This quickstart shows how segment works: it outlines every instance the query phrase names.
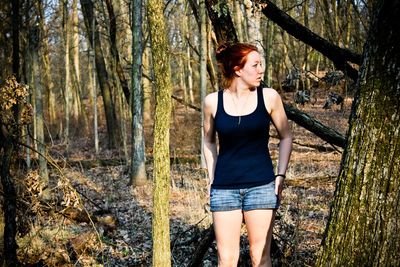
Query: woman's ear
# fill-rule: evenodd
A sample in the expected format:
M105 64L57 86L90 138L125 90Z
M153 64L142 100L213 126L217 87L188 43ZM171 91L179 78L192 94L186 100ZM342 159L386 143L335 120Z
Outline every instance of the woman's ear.
M235 71L235 75L239 77L241 76L241 68L239 66L235 66L233 69Z

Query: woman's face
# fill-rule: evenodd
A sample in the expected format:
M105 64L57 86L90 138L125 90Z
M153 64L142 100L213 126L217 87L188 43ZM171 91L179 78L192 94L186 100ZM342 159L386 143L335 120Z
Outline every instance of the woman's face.
M243 81L249 85L249 87L258 87L260 84L263 77L264 70L261 61L261 57L259 53L255 51L251 51L247 56L247 60L245 64L242 69L236 71L236 73Z

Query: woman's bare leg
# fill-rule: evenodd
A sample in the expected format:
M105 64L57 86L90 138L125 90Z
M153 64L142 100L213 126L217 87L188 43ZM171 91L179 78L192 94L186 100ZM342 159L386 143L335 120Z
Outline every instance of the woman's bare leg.
M218 267L236 267L238 262L240 250L240 233L243 216L241 210L232 210L234 211L229 211L213 212L213 219L214 227L216 238L218 254Z
M253 210L244 212L244 220L245 220L248 233L248 237L250 246L250 254L252 262L252 267L270 267L272 266L270 254L270 250L272 237L272 232L275 215L275 211L271 209L267 209L261 210Z

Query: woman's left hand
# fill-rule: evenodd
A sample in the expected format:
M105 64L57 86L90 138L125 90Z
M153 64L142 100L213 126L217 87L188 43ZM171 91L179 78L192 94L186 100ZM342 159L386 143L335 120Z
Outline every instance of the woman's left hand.
M284 181L284 177L280 176L277 176L275 179L275 193L278 197L281 202L282 197L282 193Z

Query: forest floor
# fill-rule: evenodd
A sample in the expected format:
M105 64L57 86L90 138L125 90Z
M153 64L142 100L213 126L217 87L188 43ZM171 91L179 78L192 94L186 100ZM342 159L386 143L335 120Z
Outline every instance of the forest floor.
M71 143L67 161L64 156L64 146L56 143L50 148L50 153L59 167L53 167L50 172L50 193L45 191L37 178L37 173L33 172L17 179L20 197L19 208L19 216L18 257L21 262L30 266L151 266L152 248L151 225L152 207L152 166L150 161L147 167L149 182L143 186L134 188L128 185L129 177L127 169L122 160L118 162L121 153L105 150L101 151L99 158L112 160L112 164L96 162L91 142L81 138ZM291 122L294 138L293 151L284 191L284 195L274 228L274 236L279 248L279 261L274 259L274 266L312 266L317 256L329 213L329 205L332 200L341 157L342 149L333 147L309 132ZM187 266L211 223L211 215L208 210L205 173L197 161L179 159L192 157L199 154L199 113L186 108L175 102L176 106L171 131L171 156L178 160L171 163L171 183L170 214L171 246L173 266ZM321 90L316 103L297 107L342 134L346 133L352 98L346 98L342 110L336 106L329 110L322 109L327 93ZM246 230L244 225L242 229L241 256L240 266L250 266L248 262L248 244L246 240ZM214 242L209 248L203 260L203 266L216 266L216 247ZM270 149L272 158L276 163L278 139L275 132L271 131ZM285 93L284 102L292 102L293 93ZM153 143L149 137L146 143L148 149ZM90 166L84 162L92 160L97 163ZM146 133L150 136L151 130L150 124L146 129ZM93 215L92 219L84 216L86 212ZM151 156L151 148L146 151Z

